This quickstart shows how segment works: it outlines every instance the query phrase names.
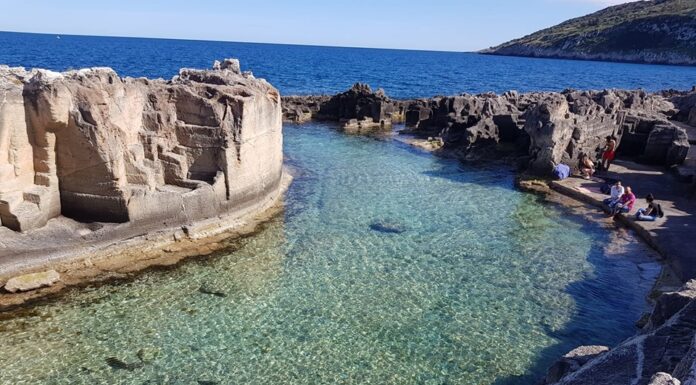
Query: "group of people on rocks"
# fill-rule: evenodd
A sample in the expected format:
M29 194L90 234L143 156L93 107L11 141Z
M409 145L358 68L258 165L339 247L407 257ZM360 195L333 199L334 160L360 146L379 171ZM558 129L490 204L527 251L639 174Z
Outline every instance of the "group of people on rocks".
M610 197L604 200L604 204L609 208L609 216L613 217L620 213L628 213L632 211L636 202L636 197L629 185L624 188L621 181L616 181L612 186L610 190ZM656 202L652 194L648 194L645 199L648 207L638 209L635 215L636 220L643 221L654 221L664 216L661 205Z
M610 187L610 197L604 200L604 204L608 207L609 216L614 217L620 213L626 214L632 211L636 202L636 197L630 186L623 186L621 181L617 181ZM636 220L645 221L653 221L664 216L661 206L655 200L653 194L648 194L645 199L648 207L638 209L635 215ZM607 136L605 145L603 149L600 166L602 170L608 171L615 158L618 144L617 138L613 136ZM579 167L581 175L584 179L591 179L597 170L595 163L587 154L581 156Z
M618 143L616 137L612 136L606 136L606 143L602 153L602 157L600 165L602 170L608 171L615 158L617 146ZM579 169L584 179L591 179L596 171L596 165L586 153L581 158Z

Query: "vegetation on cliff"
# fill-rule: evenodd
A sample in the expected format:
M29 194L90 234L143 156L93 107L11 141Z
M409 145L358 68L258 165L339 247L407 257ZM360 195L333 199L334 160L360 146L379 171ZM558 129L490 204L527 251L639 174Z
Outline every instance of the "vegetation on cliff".
M504 55L582 59L589 59L654 63L696 65L696 0L649 0L632 2L607 8L592 14L569 20L560 24L483 51L483 53Z

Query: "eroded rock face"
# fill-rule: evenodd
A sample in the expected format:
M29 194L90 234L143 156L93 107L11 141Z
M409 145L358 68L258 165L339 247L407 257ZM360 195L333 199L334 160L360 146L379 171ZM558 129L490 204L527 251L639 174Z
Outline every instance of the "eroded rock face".
M605 346L581 346L568 353L552 365L545 378L541 381L540 385L552 384L556 383L563 378L575 372L590 360L599 356L609 351L609 348Z
M549 372L550 376L559 373L563 375L551 377L557 382L544 382L548 384L571 385L606 383L611 384L636 384L640 385L675 384L696 384L696 280L688 282L679 292L665 294L659 298L648 324L641 332L608 351L594 357L572 370L561 372L554 370L558 363ZM564 357L558 362L563 362L568 359Z
M2 225L21 232L40 227L59 214L90 221L183 223L246 208L278 188L282 172L282 126L279 92L264 80L239 72L239 61L228 59L209 70L182 69L171 81L121 78L110 68L95 68L59 73L43 70L26 71L21 68L0 68L0 218Z
M331 96L293 96L283 97L283 112L284 120L300 123L314 119L336 121L341 123L344 130L353 133L363 133L378 129L391 128L393 123L403 122L403 102L391 100L381 89L373 91L368 84L357 83L347 91Z
M639 158L646 162L669 166L682 163L688 153L689 146L685 131L671 123L668 119L681 111L667 97L638 91L581 91L567 90L561 93L524 93L509 92L502 95L488 94L439 97L408 102L405 121L412 133L441 137L446 148L471 150L482 144L513 143L520 149L527 152L529 157L529 168L536 173L549 175L556 164L564 163L576 170L582 155L586 154L595 160L599 159L607 136L615 136L619 142L619 151Z

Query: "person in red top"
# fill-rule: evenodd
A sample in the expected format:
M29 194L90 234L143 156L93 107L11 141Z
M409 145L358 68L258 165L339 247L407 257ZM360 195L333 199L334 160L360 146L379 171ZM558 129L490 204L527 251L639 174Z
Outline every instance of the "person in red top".
M612 217L620 213L627 213L631 211L636 201L636 198L632 191L631 187L627 186L624 193L621 197L618 202L614 207L610 215Z
M607 136L606 140L606 144L602 156L602 167L605 171L609 171L609 167L615 158L617 143L616 139L612 136Z

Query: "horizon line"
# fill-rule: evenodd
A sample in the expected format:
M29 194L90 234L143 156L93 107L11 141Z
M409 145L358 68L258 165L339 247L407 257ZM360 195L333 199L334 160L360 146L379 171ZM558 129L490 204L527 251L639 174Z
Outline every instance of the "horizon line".
M455 53L478 54L487 48L473 51L453 50L420 49L416 48L397 48L377 47L355 46L326 45L318 44L283 43L271 42L249 41L221 40L188 38L166 37L133 36L113 35L92 35L68 33L33 32L21 31L14 31L0 30L0 33L9 33L54 36L60 37L62 36L85 37L108 38L141 39L168 40L196 42L231 43L248 44L274 45L297 46L307 47L330 48L365 49L401 51L430 52L439 53Z

